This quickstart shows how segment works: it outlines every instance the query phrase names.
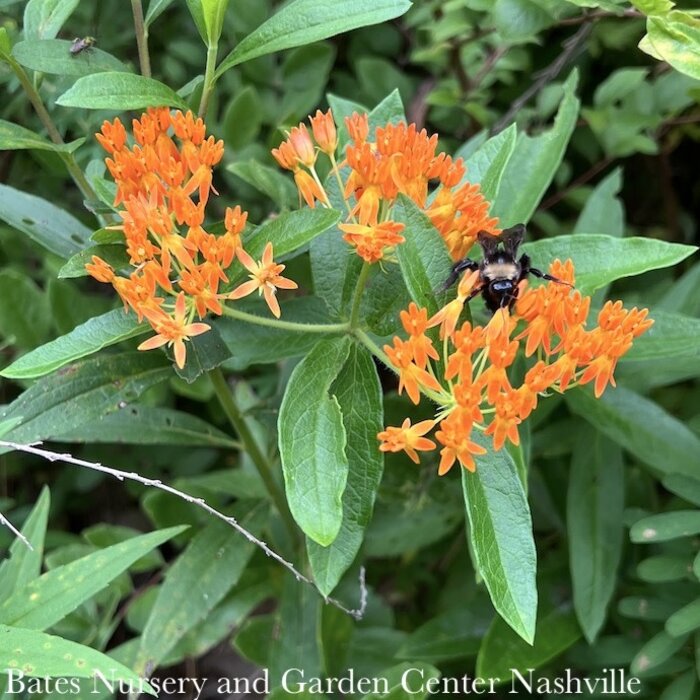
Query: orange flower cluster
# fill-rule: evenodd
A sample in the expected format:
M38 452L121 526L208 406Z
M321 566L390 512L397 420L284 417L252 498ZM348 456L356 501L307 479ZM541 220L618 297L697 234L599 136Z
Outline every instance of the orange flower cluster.
M478 232L484 230L496 235L501 231L495 227L499 220L488 215L489 204L484 198L478 185L462 182L467 169L461 158L454 160L443 152L437 153L437 135L429 136L424 129L419 131L415 124L388 124L375 130L374 140L370 140L368 114L354 114L345 120L350 139L342 163L336 163L335 152L338 142L331 110L324 114L318 112L310 120L314 140L303 123L290 130L287 140L271 152L282 167L293 171L299 193L311 208L319 201L323 206L330 206L328 196L315 170L318 150L328 156L346 202L349 214L348 221L340 226L346 240L366 262L373 263L385 258L394 247L405 240L402 234L404 225L391 219L391 209L399 194L407 195L425 212L442 236L454 260L463 258L475 242ZM427 203L430 181L441 184L432 202ZM344 165L350 169L344 183L341 169Z
M203 229L208 194L213 190L212 169L223 157L223 142L206 136L205 123L191 113L172 112L165 108L151 109L133 122L134 145L130 148L126 130L118 118L111 122L105 121L96 137L109 155L105 162L117 185L115 202L124 223L114 227L123 232L132 270L124 277L96 255L85 268L97 280L112 284L128 309L134 309L140 322L145 318L157 333L138 348L146 351L166 344L173 347L177 365L183 368L186 357L185 341L210 329L209 325L193 321L196 315L200 320L209 312L220 316L224 299L236 299L259 290L276 316L281 313L275 295L277 288L296 288L296 283L279 276L284 267L273 262L272 244L268 243L261 263L256 264L243 249L241 237L248 216L239 206L225 209L225 234L216 236ZM227 271L237 259L250 273L251 280L229 293L219 291L220 286L228 282Z
M615 385L613 374L617 361L629 350L634 340L652 325L647 309L624 309L621 302L607 302L599 313L597 327L586 329L591 299L555 281L530 289L524 282L512 315L506 307L497 313L485 327L457 323L466 299L479 282L479 271L465 274L460 282L457 297L429 319L427 311L412 304L400 315L408 339L397 338L383 348L391 364L399 372L399 393L405 390L414 403L419 403L421 391L438 405L437 418L411 426L407 419L400 428L389 427L378 435L381 451L404 451L417 463L419 450L427 451L437 449L436 442L424 436L434 427L439 427L434 436L441 446L440 475L447 473L456 461L472 472L475 468L474 455L485 454L485 449L471 439L474 428L492 437L494 450L501 450L506 441L519 445L518 427L537 406L539 397L553 391L560 393L574 386L594 382L595 397L599 397L609 383ZM537 352L538 359L531 365L520 386L513 386L508 371L522 346L528 358ZM556 261L550 266L550 274L567 283L574 283L574 264L569 260L564 263ZM426 330L440 326L442 353L436 349Z

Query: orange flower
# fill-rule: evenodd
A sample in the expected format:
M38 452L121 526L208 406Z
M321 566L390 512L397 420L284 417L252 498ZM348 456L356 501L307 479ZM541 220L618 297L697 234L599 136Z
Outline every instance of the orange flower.
M422 421L412 426L409 418L405 418L401 428L393 427L387 427L385 431L380 432L377 437L382 443L378 448L384 452L389 451L394 452L405 451L414 463L418 464L420 460L416 451L419 450L424 451L436 449L436 445L432 440L422 437L433 428L434 421L430 420Z
M203 323L191 323L187 320L185 295L181 292L178 296L172 316L161 310L144 310L144 314L152 324L157 334L139 345L138 350L148 350L157 348L166 344L174 347L175 360L178 367L183 369L186 358L186 350L184 341L210 330L210 326Z
M330 109L324 114L318 109L315 116L310 118L314 138L320 149L325 153L330 156L334 155L338 144L337 134L333 116Z
M391 221L386 221L373 225L351 224L340 224L339 228L344 232L344 240L352 245L363 259L370 263L375 262L383 258L387 248L400 244L405 240L401 233L404 228L404 224Z
M474 294L479 272L463 275L455 298L426 321L427 311L413 303L400 316L409 340L394 339L394 346L385 346L388 361L399 373L399 392L405 386L412 401L417 404L421 391L438 404L435 437L442 446L439 474L445 474L457 460L471 472L475 467L475 457L485 452L484 447L469 439L474 426L491 437L494 451L502 449L507 441L519 445L518 427L536 408L540 397L552 391L563 392L573 385L594 382L594 394L599 397L609 382L614 385L613 373L617 362L630 348L634 339L651 325L647 310L625 310L620 302L607 302L599 314L600 327L585 329L591 299L561 283L551 282L533 289L523 289L514 312L504 309L493 315L486 327L465 323L457 330L457 322L467 299ZM523 381L515 386L511 369L520 349L528 355L535 351L542 357L527 370ZM567 283L575 277L572 263L555 261L549 269ZM424 335L426 329L439 324L444 343L440 354ZM525 326L513 340L511 336L518 323Z
M272 242L267 242L261 261L257 263L241 248L237 252L240 261L249 272L251 280L240 285L228 295L228 299L238 299L248 295L257 290L259 294L263 295L268 306L274 315L279 318L281 314L276 294L278 288L287 289L297 289L297 283L279 275L285 269L285 265L274 263L273 258L273 249Z
M184 341L207 330L209 325L192 323L193 315L222 314L225 294L219 292L219 285L228 281L227 272L237 255L244 261L242 235L248 216L239 206L225 208L225 233L217 236L204 230L205 209L210 193L214 192L212 169L223 157L223 142L207 136L204 121L191 113L173 112L164 107L150 110L133 121L134 146L127 145L127 133L119 119L104 123L97 139L109 154L105 162L117 185L115 202L122 224L111 228L121 231L133 270L126 276L119 275L104 261L95 257L86 266L87 272L99 281L111 283L123 301L126 310L133 309L139 320L146 318L156 332L156 336L141 344L140 349L147 350L167 344L174 345L177 365L182 366L186 356ZM279 312L272 287L266 291L266 299ZM297 285L280 277L284 281L276 286Z

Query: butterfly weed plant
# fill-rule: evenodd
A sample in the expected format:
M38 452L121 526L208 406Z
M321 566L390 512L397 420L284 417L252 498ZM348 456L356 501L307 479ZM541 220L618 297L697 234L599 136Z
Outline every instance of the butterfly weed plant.
M87 12L74 3L28 1L0 28L2 79L10 93L0 125L7 184L0 185L1 252L0 293L6 388L0 421L8 556L0 565L0 674L6 693L51 694L52 681L70 679L79 693L109 675L128 696L159 691L162 674L188 679L183 665L221 644L262 668L271 697L296 689L332 694L334 681L352 672L408 695L406 671L442 684L468 672L508 689L548 692L554 677L598 678L607 664L634 674L646 693L690 698L696 685L693 655L697 631L696 512L680 502L698 503L697 368L697 268L688 267L690 218L678 222L686 191L665 200L675 213L666 228L624 224L619 166L659 152L666 171L677 143L696 143L698 67L693 13L646 3L608 3L586 10L573 3L525 29L514 10L417 7L404 0L340 3L299 0L281 5L195 0L184 5L133 0L128 27L115 2L95 10L104 26L123 26L134 45L98 34L84 52L56 37ZM648 14L644 49L665 69L622 67L599 85L571 49L642 27ZM558 60L533 83L540 102L509 113L516 56L540 59L525 41L573 31ZM170 52L156 29L174 21L191 28ZM387 58L402 39L412 50L404 76ZM196 77L188 75L203 42L207 59ZM519 121L489 136L500 115ZM645 545L672 542L641 562ZM430 51L421 43L434 31L443 37ZM685 37L672 51L663 32ZM90 510L72 503L89 492ZM104 681L103 698L118 691Z

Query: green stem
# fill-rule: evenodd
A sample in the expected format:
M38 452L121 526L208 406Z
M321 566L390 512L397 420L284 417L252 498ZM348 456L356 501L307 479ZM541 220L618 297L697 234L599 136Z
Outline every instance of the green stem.
M359 327L360 317L360 312L362 297L371 267L369 263L365 261L358 277L355 290L352 304L349 324L351 329L356 329Z
M211 93L215 83L215 74L216 60L218 52L218 42L208 47L203 88L198 111L198 116L204 118L206 114Z
M223 306L223 314L230 317L253 324L285 330L298 332L330 334L333 333L342 333L350 330L350 325L347 323L323 324L302 323L286 321L268 318L245 312L227 306Z
M298 530L290 511L284 494L275 478L272 465L268 457L261 449L256 440L235 400L232 392L220 368L210 370L209 375L215 390L218 399L226 415L256 467L265 485L293 540L297 541L299 537Z
M145 25L142 5L141 0L131 0L138 51L141 74L146 77L151 77L151 72L150 59L148 47L148 30Z
M26 93L40 120L46 129L51 141L57 145L64 146L65 142L52 120L38 92L22 67L12 58L8 56L7 61ZM56 151L64 163L70 175L84 197L89 200L98 200L97 196L72 154L64 151Z

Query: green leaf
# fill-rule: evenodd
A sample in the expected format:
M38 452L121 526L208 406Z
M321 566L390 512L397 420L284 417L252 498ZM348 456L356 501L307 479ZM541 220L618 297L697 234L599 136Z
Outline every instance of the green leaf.
M231 353L214 326L209 331L193 338L188 344L186 365L181 369L174 364L175 373L190 385L207 372L218 367L231 357ZM174 352L169 347L166 354L174 362Z
M230 68L241 63L263 55L311 43L361 27L384 22L395 18L405 13L411 6L410 0L340 0L332 4L319 0L296 0L285 6L239 43L218 67L216 73L217 77Z
M576 287L583 294L589 294L617 279L638 275L651 270L672 266L688 257L697 250L697 247L640 237L619 238L589 233L553 237L526 244L522 247L531 257L535 266L545 270L553 259L565 260L571 258L575 267Z
M54 144L38 134L26 128L12 122L0 120L0 150L19 150L23 149L36 150L46 150L58 152L72 152L84 142L84 139L79 139L67 144Z
M436 292L449 276L453 264L444 241L427 216L409 199L401 194L394 208L394 218L407 226L404 232L405 242L396 247L396 252L406 286L417 305L428 309L429 316L434 315L443 304L436 299Z
M558 606L541 615L537 622L537 632L532 646L519 637L499 618L495 618L484 639L477 658L476 675L483 678L495 678L507 682L512 678L512 688L527 690L515 672L517 671L526 679L530 678L529 671L540 667L560 654L575 643L581 635L575 616L568 606Z
M608 389L598 400L586 390L575 389L567 393L567 402L574 413L583 417L601 432L630 452L642 462L647 464L663 475L676 473L697 477L697 456L700 452L700 439L683 424L652 401L620 386L616 389Z
M248 85L236 93L230 102L226 111L224 121L224 138L226 146L236 150L240 150L255 140L261 128L263 117L263 109L258 92L252 85ZM281 173L277 173L281 177L285 178Z
M28 548L19 538L15 539L9 549L9 558L4 559L0 565L0 603L7 599L14 590L20 589L40 574L50 502L50 495L48 487L44 486L34 507L26 519L21 531L26 540L30 542L32 549Z
M657 583L673 581L679 581L687 578L692 570L691 562L687 558L661 555L648 558L640 562L637 567L637 576L642 580L651 583Z
M466 607L449 610L430 620L411 633L396 654L397 659L419 660L437 663L454 660L476 655L493 618L493 614L488 605L467 605Z
M148 6L144 21L146 27L149 27L154 20L159 16L172 4L173 0L151 0Z
M569 540L569 558L576 614L587 640L592 644L603 625L614 589L622 551L622 523L624 503L624 475L621 450L618 446L588 426L582 426L574 452L568 486L567 513Z
M56 100L56 104L66 107L75 107L91 109L105 109L119 111L135 110L149 107L168 106L176 107L185 110L189 109L187 103L170 88L157 80L138 75L119 72L105 72L79 78L71 88L65 92Z
M15 59L26 68L44 73L68 76L82 76L110 71L125 72L129 69L120 61L110 54L97 48L92 47L78 54L72 54L70 50L73 42L59 39L50 39L46 40L27 40L19 42L13 47L12 54Z
M129 256L124 245L104 244L87 247L86 248L70 258L61 268L58 273L58 279L78 278L89 276L85 266L92 261L93 256L99 257L116 270L120 270L128 268L130 260Z
M35 241L48 250L66 259L74 255L88 245L91 231L78 220L62 209L43 199L5 185L0 184L0 218Z
M700 510L679 510L670 512L661 513L643 518L635 523L630 530L630 538L632 542L641 543L662 542L695 535L700 533Z
M68 367L37 382L6 407L0 415L0 420L21 417L21 422L5 437L9 442L28 443L60 435L101 416L118 410L124 404L135 400L142 392L167 378L171 374L170 366L163 366L163 356L155 353L130 352L117 355L93 358Z
M208 41L210 46L217 44L222 31L224 18L229 0L201 0L201 5L207 32Z
M121 409L62 433L53 439L62 442L72 442L153 445L183 445L230 448L235 448L239 445L225 433L203 420L189 413L166 408L132 404Z
M253 554L254 546L225 523L216 521L201 530L190 542L185 550L168 570L140 639L139 654L134 667L141 673L159 666L168 653L183 636L199 622L204 619L238 581ZM258 534L265 522L267 514L259 504L247 512L241 512L240 508L234 515L244 528Z
M278 423L279 445L288 502L293 516L306 535L324 547L330 545L339 533L343 517L342 496L346 486L349 466L346 451L346 433L340 406L337 397L331 393L331 386L348 356L350 341L346 338L321 340L315 347L295 368L289 380L281 406Z
M663 17L648 17L647 22L647 36L655 55L659 56L678 71L695 79L700 79L700 19L686 12L674 11ZM645 51L645 46L639 46Z
M489 453L479 457L475 473L462 469L462 484L469 525L469 535L478 571L483 578L494 606L503 619L530 645L534 640L537 606L536 557L530 512L524 490L514 462L506 450L494 452L488 440L477 434L475 441L487 448Z
M690 670L678 676L667 686L661 694L658 700L693 700L696 696L695 690L697 678L696 670Z
M42 630L52 626L100 591L135 562L153 549L186 529L182 526L148 533L98 551L47 572L13 593L0 607L0 623L31 629Z
M354 344L350 349L346 360L330 390L338 401L347 438L346 451L349 467L347 482L342 498L342 524L337 537L329 547L322 547L311 540L307 540L307 550L316 585L324 595L329 595L352 563L362 543L365 529L370 520L384 465L383 453L378 450L377 435L383 428L383 413L381 388L372 356L362 345Z
M0 306L0 334L17 346L24 349L34 347L45 340L48 335L51 325L50 311L47 296L30 277L13 269L5 269L0 272L0 298L2 302Z
M303 333L250 323L229 317L214 320L212 326L218 330L231 355L224 365L229 369L242 370L252 365L274 363L286 358L302 356L308 354L319 339L318 333ZM301 323L329 323L330 319L325 306L317 297L309 296L289 299L284 305L283 317L285 321ZM237 302L236 308L262 317L270 315L265 303L257 300Z
M630 351L620 360L624 363L658 359L684 357L700 358L700 319L655 309L651 312L654 323L643 335L636 339Z
M618 610L620 614L628 618L652 621L659 621L663 622L674 612L678 609L678 601L672 600L635 596L620 599L618 606Z
M662 481L664 488L677 495L689 502L700 507L700 480L689 476L685 476L674 474L663 477Z
M79 0L29 0L25 8L23 22L24 36L29 39L54 39L65 22L79 4Z
M116 309L95 317L76 327L67 334L49 342L24 355L0 372L0 376L19 379L37 378L47 374L71 362L94 353L101 349L146 332L148 325L138 324L135 315L125 313L123 309Z
M624 209L621 201L618 196L622 185L622 168L615 168L610 174L599 183L588 198L580 214L573 231L574 234L590 232L594 232L615 237L622 237L624 233Z
M206 20L205 20L203 6L203 0L186 0L189 9L198 31L205 45L208 44Z
M301 584L291 576L285 576L277 614L274 634L271 642L269 635L265 641L269 649L269 662L264 665L269 666L270 688L274 688L280 684L282 674L289 669L300 669L306 678L319 677L321 665L319 646L317 640L320 599L311 587ZM287 680L290 691L295 686L301 675L292 673Z
M681 608L668 618L665 625L665 629L671 636L677 637L689 634L688 633L700 628L700 598L699 598Z
M496 0L493 11L493 19L497 30L500 36L507 41L516 42L522 41L532 37L553 24L560 14L554 11L554 6L541 0Z
M495 136L489 139L467 158L467 170L464 181L479 184L484 197L488 202L493 202L499 190L500 184L516 145L516 128L514 124Z
M298 199L297 191L292 181L276 169L262 164L254 160L238 161L227 165L226 169L271 199L280 208L290 209Z
M104 654L84 645L34 630L11 627L0 624L0 666L13 674L15 692L20 695L27 681L22 679L19 674L42 679L46 677L83 678L93 678L97 672L110 680L121 681L150 694L157 695L150 685L127 667ZM59 691L57 695L64 694Z
M642 647L633 660L630 667L631 673L635 676L639 676L654 669L672 657L686 642L687 636L672 637L666 631L661 631L653 637Z
M501 226L505 227L528 222L552 180L562 160L567 145L576 124L580 102L574 95L578 80L578 74L574 70L564 85L564 96L552 128L537 136L531 137L524 133L519 134L513 154L509 160L501 181L497 196L492 208L492 214L499 217Z

